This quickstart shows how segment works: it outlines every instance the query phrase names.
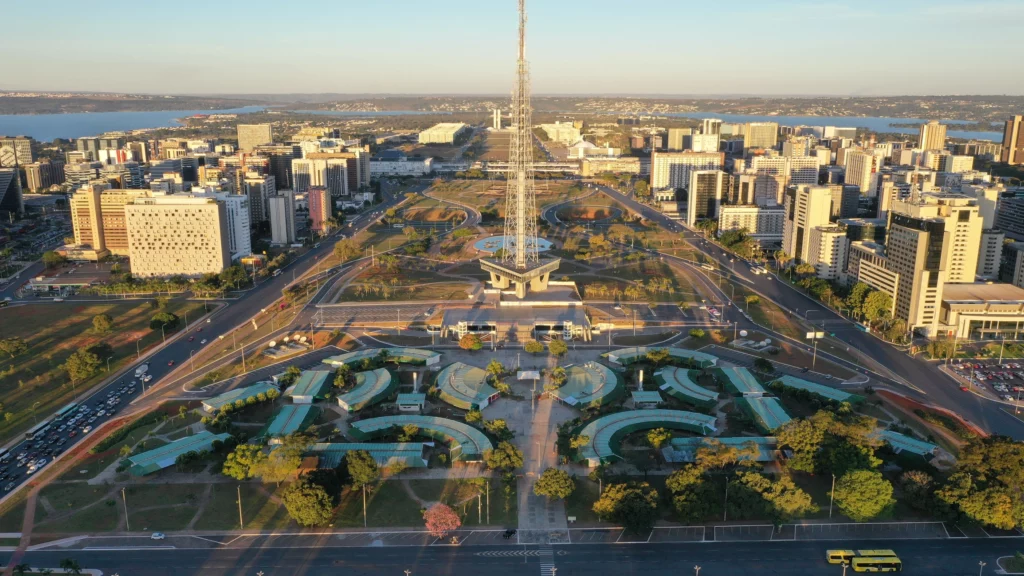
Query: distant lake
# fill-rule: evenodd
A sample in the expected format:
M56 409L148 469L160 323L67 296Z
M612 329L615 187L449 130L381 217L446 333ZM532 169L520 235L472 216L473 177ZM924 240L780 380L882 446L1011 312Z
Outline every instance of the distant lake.
M39 141L49 142L56 138L66 139L100 135L106 132L183 126L179 119L198 114L245 114L263 111L269 108L262 106L249 106L240 108L219 110L187 110L132 112L111 112L23 115L0 115L0 135L28 135ZM336 116L382 116L448 114L443 112L397 111L364 112L358 111L295 110L290 112Z
M178 119L199 114L244 114L262 111L266 108L262 106L249 106L241 108L218 110L186 110L131 112L107 112L27 115L0 115L0 135L28 135L39 141L49 142L56 138L75 138L100 135L106 132L153 128L160 128L182 126Z
M897 128L890 124L925 123L929 120L908 118L864 117L781 116L725 114L702 112L694 113L666 113L661 115L670 117L707 118L718 118L731 123L762 122L775 122L787 126L828 126L864 128L881 133L899 133L916 135L919 131L914 128ZM946 135L950 137L1002 141L1002 132L958 131L952 129L958 124L969 124L970 122L954 120L939 120L944 124L950 125Z

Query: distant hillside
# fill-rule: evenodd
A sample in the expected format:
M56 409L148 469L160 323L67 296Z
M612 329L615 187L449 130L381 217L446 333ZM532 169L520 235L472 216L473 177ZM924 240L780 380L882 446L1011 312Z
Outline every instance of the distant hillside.
M263 100L215 97L170 96L125 95L86 95L13 97L0 95L0 114L43 114L101 112L184 110L205 110L228 109L246 106L264 104Z

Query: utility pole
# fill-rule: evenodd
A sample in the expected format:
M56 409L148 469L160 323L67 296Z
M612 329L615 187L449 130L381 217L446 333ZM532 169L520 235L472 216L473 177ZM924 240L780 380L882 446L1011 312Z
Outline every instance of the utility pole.
M832 513L834 497L835 481L836 478L834 474L832 474L832 487L830 493L830 497L829 516L830 520L832 517ZM844 571L845 573L845 566Z
M240 525L240 529L244 529L244 523L242 509L242 503L240 491L240 485L236 485L237 495L237 500L239 517Z
M127 505L125 488L122 488L122 495L125 512L126 527L126 531L130 532L129 518Z

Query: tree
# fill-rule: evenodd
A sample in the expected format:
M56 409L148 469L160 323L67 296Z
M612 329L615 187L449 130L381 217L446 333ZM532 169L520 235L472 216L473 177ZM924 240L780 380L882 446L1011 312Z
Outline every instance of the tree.
M25 563L14 565L13 569L13 573L17 576L24 576L33 569L29 564Z
M658 493L645 482L632 482L627 484L613 484L606 487L604 492L592 507L593 511L600 516L622 524L626 530L635 533L644 532L652 528L657 515Z
M570 445L571 449L576 450L589 444L592 439L587 435L581 435L583 434L574 436L570 440Z
M296 521L300 526L308 527L315 526L326 526L331 522L334 504L331 497L323 487L303 477L290 485L283 493L282 500L290 517Z
M909 470L900 475L900 487L902 495L902 500L913 509L921 511L927 511L931 510L933 504L934 480L931 475L926 472L918 470Z
M869 294L864 300L862 307L862 314L870 321L880 320L889 316L892 308L892 297L886 292L876 291Z
M816 268L814 265L807 263L798 264L794 270L799 276L808 276L816 273Z
M279 380L282 387L286 387L290 386L300 377L302 372L301 369L294 365L288 367L280 378Z
M524 351L530 354L537 354L543 352L544 346L540 343L534 340L529 340L524 345Z
M501 441L496 448L484 451L484 460L489 468L494 470L509 471L523 466L523 453L515 446L507 441Z
M896 501L892 498L893 490L892 484L878 472L871 470L857 470L847 473L837 480L834 495L835 502L841 512L856 522L862 522L870 520L878 516L888 509Z
M348 474L351 478L354 485L360 488L362 488L378 481L380 477L380 470L374 458L366 450L357 450L346 453L345 458Z
M66 258L53 251L48 251L43 253L41 259L44 265L48 269L52 269L57 267L66 262Z
M423 515L427 531L432 535L438 538L443 538L449 533L459 529L461 526L461 521L458 514L450 507L442 503L436 503L426 510Z
M575 489L575 479L565 471L555 468L548 468L543 472L534 485L534 493L539 496L544 496L550 499L564 499L569 497Z
M343 262L354 259L362 254L362 248L352 239L343 239L336 243L333 249L333 255L338 258Z
M71 558L65 558L59 561L59 566L65 573L76 574L76 575L81 574L81 567L79 563L75 560Z
M248 274L242 266L236 264L226 268L219 274L219 282L225 286L231 286L236 289L240 286L249 283L249 278Z
M94 331L99 334L105 334L111 331L113 327L113 320L108 314L99 314L93 317L92 322Z
M507 421L504 419L492 419L484 422L484 428L489 432L499 439L499 441L510 441L514 436L514 432L508 428Z
M411 442L413 438L419 434L420 429L416 424L409 423L402 426L402 432L398 437L399 442Z
M752 304L760 304L760 299L758 295L747 295L745 298L745 302L748 308Z
M882 461L874 456L874 450L869 446L861 445L843 437L829 436L823 443L821 449L816 458L816 470L823 473L830 473L839 477L852 470L864 470L877 468Z
M568 347L564 341L556 339L552 339L548 344L548 349L550 354L555 356L560 357L564 355L568 352Z
M775 370L773 363L769 360L765 358L761 357L756 357L753 362L753 368L757 371L766 374L773 374Z
M477 351L482 350L483 344L480 338L476 334L468 333L460 338L459 343L460 348L469 351Z
M335 372L334 386L340 388L349 388L355 385L357 381L355 373L349 365L344 364Z
M255 477L265 461L267 457L260 446L252 444L238 444L232 452L228 454L222 469L222 474L238 480L246 480Z
M668 349L664 348L656 348L648 351L645 356L647 360L656 366L660 366L667 362L670 358L670 353Z
M704 521L712 512L714 508L713 487L706 480L704 470L700 465L689 464L670 474L666 480L666 488L673 494L672 501L675 510L681 521L689 523L699 523Z
M166 312L158 312L151 318L150 325L151 330L158 331L162 329L168 331L172 331L176 330L181 320L174 314Z
M639 180L634 186L636 196L642 198L646 198L650 195L650 191L648 182L644 180Z
M975 439L962 449L956 470L947 481L945 485L936 492L939 500L945 504L957 507L962 514L975 521L1005 529L1024 523L1024 503L1020 493L1024 486L1024 444L1003 436L991 436L983 439Z
M482 412L479 410L468 410L465 416L466 423L471 423L482 422Z
M780 447L786 446L792 450L793 455L788 461L788 467L793 470L811 473L815 473L815 457L823 442L828 429L832 422L833 416L828 413L818 412L810 418L791 420L777 430L776 435Z
M0 339L0 352L8 354L12 358L27 352L29 348L22 338L18 337L7 337L9 338Z
M305 434L295 433L281 438L281 444L270 452L266 459L261 462L256 471L263 482L277 484L295 475L301 464L302 457L314 440Z
M706 334L705 330L698 328L694 328L689 331L689 336L699 339L705 338Z
M557 366L550 372L549 382L543 386L546 392L552 392L560 388L567 380L567 373L564 367Z
M491 377L493 381L497 381L506 372L506 368L501 362L496 359L492 359L486 367L486 370Z
M862 314L862 306L867 295L871 292L871 287L862 282L856 282L850 289L849 293L845 299L846 306L850 309L851 315L858 316Z
M664 428L656 428L649 431L646 436L647 442L655 449L659 449L667 443L671 438L673 434Z
M96 354L86 350L79 350L68 357L62 367L68 374L71 379L76 382L87 379L98 372L102 362Z

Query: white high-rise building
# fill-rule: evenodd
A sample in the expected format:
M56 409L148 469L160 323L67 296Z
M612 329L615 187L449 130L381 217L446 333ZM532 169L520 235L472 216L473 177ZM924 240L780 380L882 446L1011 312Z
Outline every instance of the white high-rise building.
M788 185L817 185L819 181L819 163L817 157L806 156L788 157L789 165L789 180Z
M878 179L878 172L882 162L882 157L873 151L853 151L846 154L846 175L845 180L847 184L858 186L862 194L866 196L873 196L877 195Z
M278 195L269 198L269 205L272 239L274 245L284 246L294 243L297 237L295 224L296 212L295 194L291 191L284 190Z
M243 177L242 188L243 194L248 197L249 201L250 215L250 223L255 226L267 220L267 199L276 194L276 180L274 176L269 175L265 176L252 173Z
M820 278L828 280L836 279L845 270L849 246L849 241L844 228L837 226L818 226L811 229L810 234L809 251L806 262L816 267L816 275Z
M781 242L783 238L785 214L784 208L780 206L767 207L745 204L747 205L724 205L719 207L719 233L736 230L746 230L747 235L763 245Z
M809 186L800 186L786 190L784 203L785 215L782 249L793 258L795 262L803 262L808 260L811 249L811 230L820 226L829 226L830 221L832 196L831 189L827 187Z
M690 173L695 170L719 170L723 168L724 162L724 154L720 152L653 152L651 160L651 178L650 185L652 192L671 188L676 189L685 188L689 185Z
M977 276L990 280L998 277L1001 265L1005 235L1002 231L994 230L983 230L981 237L981 244L978 257L977 272Z
M944 150L945 144L947 127L936 121L932 121L921 125L920 129L918 147L923 150Z
M166 195L157 193L150 197L138 197L124 207L132 275L139 277L156 277L180 275L194 277L209 273L219 273L231 264L226 203L211 197L178 194Z
M778 123L772 122L755 122L746 124L744 139L744 149L758 148L769 149L776 147L778 134Z
M722 131L722 119L713 118L702 119L701 130L701 134L708 135L721 135Z
M691 148L693 152L717 152L719 149L720 136L717 134L696 134L690 136Z
M294 192L303 193L312 187L322 187L328 190L332 198L349 196L349 179L348 168L349 160L345 158L333 158L315 159L306 158L292 160L292 167L294 183Z

